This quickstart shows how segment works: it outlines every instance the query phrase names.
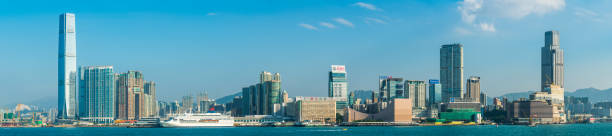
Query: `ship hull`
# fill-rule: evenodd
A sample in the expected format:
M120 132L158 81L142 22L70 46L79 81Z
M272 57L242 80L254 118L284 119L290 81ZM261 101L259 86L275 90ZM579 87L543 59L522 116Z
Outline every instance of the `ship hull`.
M163 122L160 124L164 127L233 127L234 125L234 123L233 122L219 123L186 123L168 122Z

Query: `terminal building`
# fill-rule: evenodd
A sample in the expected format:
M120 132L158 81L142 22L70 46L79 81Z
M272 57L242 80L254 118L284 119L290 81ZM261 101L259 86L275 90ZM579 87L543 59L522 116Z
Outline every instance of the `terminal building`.
M357 111L353 109L349 108L345 117L345 122L368 121L388 122L405 123L412 123L412 100L408 99L396 98L391 101L388 106L379 112L370 114Z

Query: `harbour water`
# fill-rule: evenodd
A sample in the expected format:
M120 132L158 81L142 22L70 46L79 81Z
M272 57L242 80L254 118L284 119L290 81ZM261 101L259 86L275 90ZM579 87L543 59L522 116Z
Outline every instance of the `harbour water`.
M127 135L134 136L200 136L300 136L304 135L311 136L382 136L405 135L444 136L461 136L482 135L493 136L498 135L527 136L547 136L551 135L558 136L595 136L612 135L612 124L604 123L600 124L576 124L554 125L541 125L534 127L514 125L486 126L417 126L395 127L236 127L214 128L0 128L0 135L7 136L41 135L52 136L76 135L103 136Z

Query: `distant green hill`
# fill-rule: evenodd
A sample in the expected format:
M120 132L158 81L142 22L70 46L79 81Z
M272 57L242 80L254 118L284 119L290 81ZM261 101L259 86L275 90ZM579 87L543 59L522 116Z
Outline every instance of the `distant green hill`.
M588 97L591 103L602 102L612 101L612 88L603 90L601 90L593 88L586 88L582 89L579 89L573 92L569 92L567 91L565 92L565 96L586 97ZM502 95L501 97L505 97L509 99L510 100L516 100L520 98L528 98L531 93L536 92L534 91L528 91L526 92L510 93Z
M235 93L230 95L225 96L215 99L215 102L218 104L223 104L232 102L235 96L242 96L242 93L240 92Z

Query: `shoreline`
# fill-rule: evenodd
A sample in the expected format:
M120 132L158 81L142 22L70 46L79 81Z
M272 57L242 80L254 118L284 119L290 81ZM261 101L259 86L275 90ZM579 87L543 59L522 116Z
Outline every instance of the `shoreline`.
M238 128L251 127L303 127L307 128L326 127L394 127L403 126L407 127L411 126L416 127L424 127L447 126L531 126L527 124L466 124L430 124L432 123L424 124L399 124L387 123L384 125L371 125L361 124L355 125L357 124L345 125L319 125L307 126L289 125L267 126L240 126L222 127L225 128L230 128L234 127ZM124 126L0 126L0 128L168 128L166 127L146 127ZM561 125L584 124L602 124L600 123L565 123L561 124L537 124L537 126L542 125L546 126L549 125ZM187 128L217 128L215 127L184 127Z

